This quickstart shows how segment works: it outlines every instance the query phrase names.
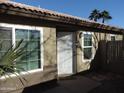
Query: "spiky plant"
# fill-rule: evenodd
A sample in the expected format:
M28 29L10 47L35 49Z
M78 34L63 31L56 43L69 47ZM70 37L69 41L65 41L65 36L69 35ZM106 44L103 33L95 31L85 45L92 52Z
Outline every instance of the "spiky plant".
M18 77L19 81L20 80L23 85L24 85L23 81L24 79L26 81L24 77L22 81L22 77L20 77L20 72L25 69L22 69L24 68L19 67L16 63L19 59L25 56L29 56L28 55L25 50L25 49L27 46L29 42L22 46L23 40L19 40L21 41L17 42L15 46L14 45L10 46L8 50L5 52L3 56L1 56L0 61L0 77L3 76L5 76L5 79L7 75L9 79L10 77L12 80L11 74L13 74ZM2 47L2 41L0 44L0 52L2 49L1 45ZM33 49L32 53L34 51Z

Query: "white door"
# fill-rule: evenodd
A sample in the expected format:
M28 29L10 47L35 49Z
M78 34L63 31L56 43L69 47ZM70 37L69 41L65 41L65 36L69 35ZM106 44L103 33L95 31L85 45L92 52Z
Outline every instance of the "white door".
M59 76L64 75L68 75L73 74L73 33L71 32L58 32L57 35L57 54L58 58L57 56L58 68L58 75L61 75Z

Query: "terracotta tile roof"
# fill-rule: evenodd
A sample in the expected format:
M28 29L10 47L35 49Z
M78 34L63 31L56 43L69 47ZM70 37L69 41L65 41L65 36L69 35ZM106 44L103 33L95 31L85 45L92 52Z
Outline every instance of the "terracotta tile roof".
M111 26L109 26L109 25L96 22L95 22L91 20L86 19L75 16L70 15L68 14L60 13L58 12L45 9L32 6L19 3L13 2L14 1L4 0L0 0L0 6L5 5L7 8L8 6L8 10L10 7L17 9L29 11L33 13L41 14L50 16L56 18L63 19L63 22L68 23L66 22L74 24L81 26L85 26L89 27L94 26L96 28L104 29L108 30L119 31L124 31L124 29L119 27Z
M28 10L33 11L35 11L48 14L50 15L63 17L76 19L80 20L84 19L82 20L88 20L86 19L80 18L76 16L74 16L67 14L61 13L54 11L45 9L32 6L24 4L18 3L12 1L6 0L0 0L0 4L6 4L7 6L11 6L17 8ZM87 21L92 21L90 20L89 20Z

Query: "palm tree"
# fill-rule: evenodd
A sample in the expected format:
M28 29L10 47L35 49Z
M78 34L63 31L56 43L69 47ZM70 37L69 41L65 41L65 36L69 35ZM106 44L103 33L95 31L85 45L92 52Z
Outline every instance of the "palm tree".
M105 10L101 12L100 15L101 20L102 18L102 23L106 23L104 22L113 18L111 17L109 12Z
M97 22L99 20L97 19L102 19L102 23L106 23L104 22L113 18L111 17L109 12L105 10L101 12L99 10L95 9L91 12L91 13L89 17L90 20L93 20ZM106 33L105 36L106 38Z
M111 17L109 12L105 10L101 12L100 15L100 19L102 19L102 23L106 23L104 22L113 18ZM104 39L106 40L107 39L107 35L106 33Z
M90 20L93 20L97 22L98 19L100 19L100 11L96 9L94 9L91 13L89 17Z

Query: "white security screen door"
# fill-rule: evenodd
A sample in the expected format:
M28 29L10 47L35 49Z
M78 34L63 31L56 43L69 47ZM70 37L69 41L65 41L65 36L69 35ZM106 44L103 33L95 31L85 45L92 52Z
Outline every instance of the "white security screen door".
M58 68L58 74L61 75L68 75L73 74L73 33L71 32L58 32L57 35L57 54L58 58L57 56Z

